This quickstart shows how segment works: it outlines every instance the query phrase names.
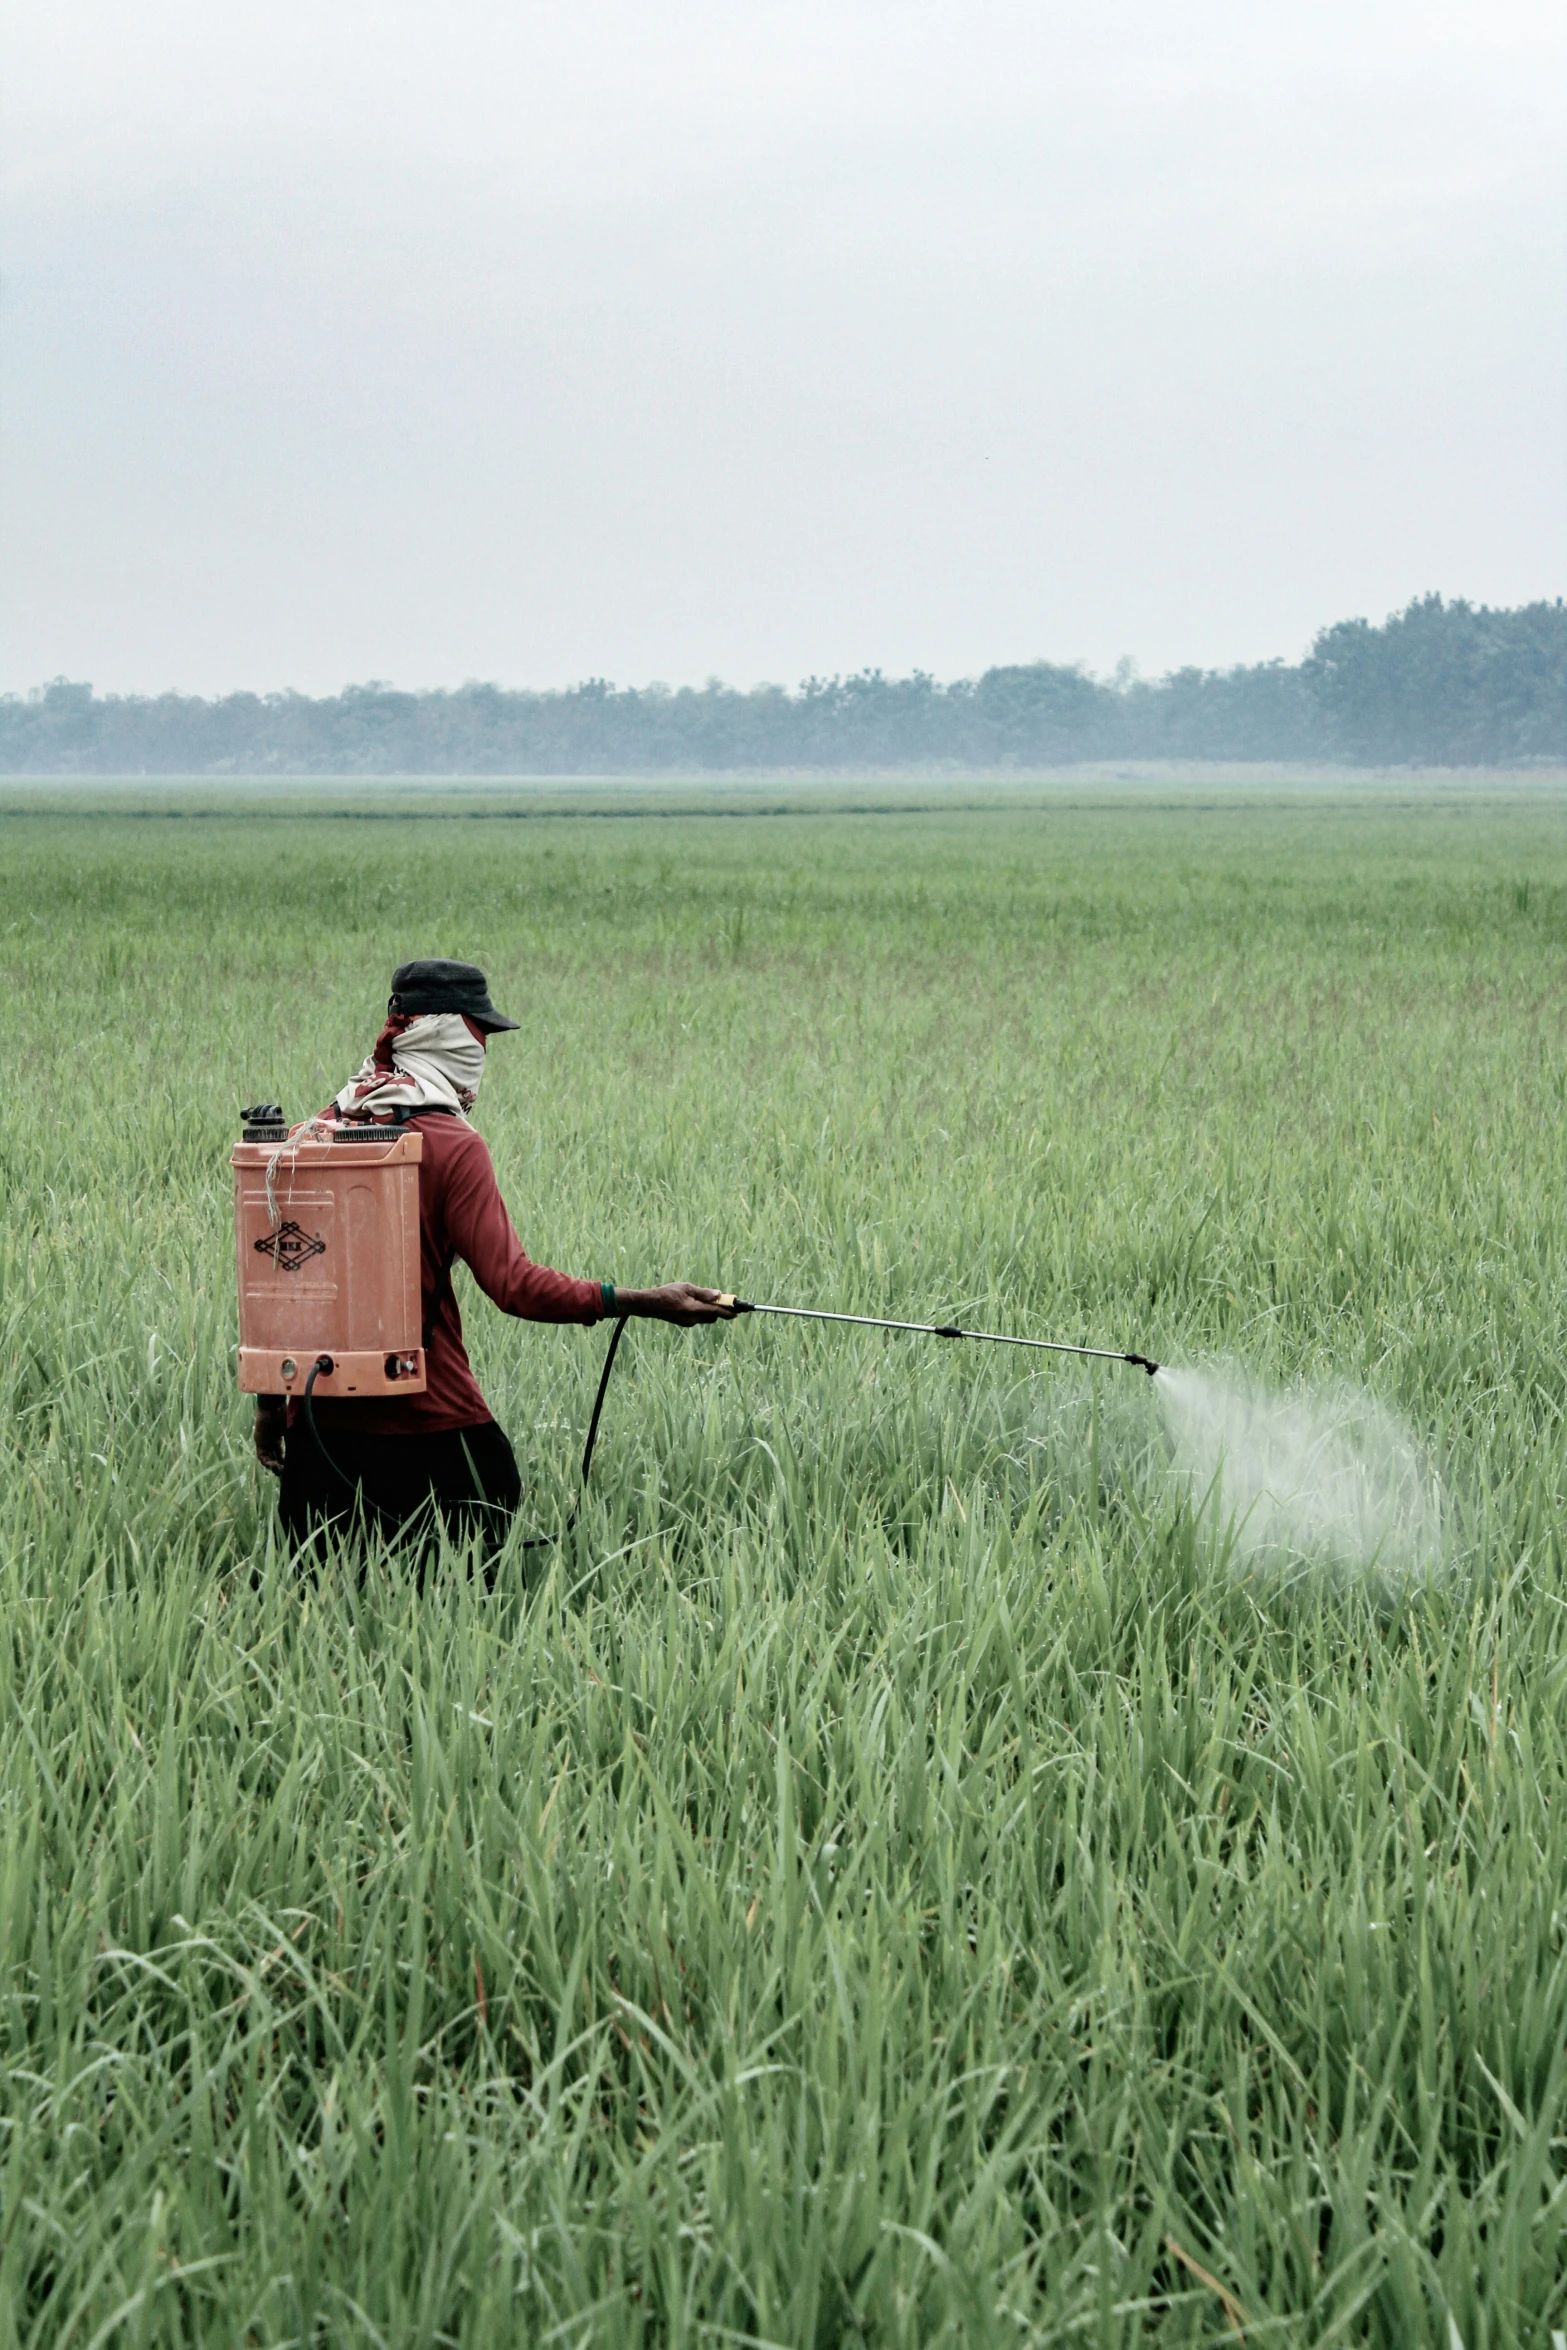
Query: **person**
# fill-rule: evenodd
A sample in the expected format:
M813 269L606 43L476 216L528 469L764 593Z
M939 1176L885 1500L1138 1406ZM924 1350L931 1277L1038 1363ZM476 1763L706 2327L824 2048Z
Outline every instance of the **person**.
M521 1482L513 1450L486 1403L469 1363L450 1270L460 1259L497 1308L523 1319L592 1325L609 1316L644 1315L685 1327L729 1317L733 1305L716 1290L682 1280L631 1289L605 1280L579 1279L529 1261L505 1208L487 1146L470 1119L492 1035L520 1027L493 1006L483 970L456 960L418 960L395 970L385 1023L370 1054L321 1118L406 1126L424 1138L419 1173L422 1308L427 1386L416 1394L315 1399L316 1443L296 1401L273 1394L257 1397L254 1443L260 1464L280 1477L279 1522L296 1544L362 1517L394 1533L416 1525L429 1538L437 1518L459 1539L478 1532L487 1552L498 1547L521 1499Z

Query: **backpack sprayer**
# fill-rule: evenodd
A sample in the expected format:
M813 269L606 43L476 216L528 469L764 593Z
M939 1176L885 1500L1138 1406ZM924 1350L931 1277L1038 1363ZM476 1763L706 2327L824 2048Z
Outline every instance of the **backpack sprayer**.
M321 1438L313 1410L314 1394L376 1397L425 1391L427 1333L422 1322L419 1168L424 1154L421 1135L393 1126L310 1120L292 1138L280 1105L262 1104L242 1111L242 1139L233 1152L239 1327L238 1385L242 1392L297 1398L311 1441L333 1476L394 1531L398 1523L338 1467Z
M238 1384L242 1392L307 1398L316 1392L341 1397L416 1393L426 1388L425 1337L421 1319L419 1169L424 1147L419 1133L385 1126L309 1123L291 1138L280 1108L264 1104L243 1112L243 1138L233 1151L239 1326Z
M238 1383L242 1392L297 1397L313 1443L346 1490L359 1492L379 1519L386 1515L333 1461L318 1433L312 1409L314 1394L375 1397L422 1392L426 1385L426 1334L421 1321L419 1178L423 1139L395 1126L310 1122L291 1138L280 1107L261 1105L243 1112L243 1136L232 1155L240 1334ZM967 1328L953 1323L924 1323L744 1300L726 1293L718 1305L735 1316L760 1314L1038 1350L1116 1362L1156 1374L1161 1366L1139 1353ZM586 1486L607 1388L627 1317L616 1317L593 1405L569 1530ZM531 1548L553 1539L541 1535L523 1545Z
M339 1467L323 1441L312 1409L316 1392L335 1397L410 1395L425 1391L428 1332L422 1322L419 1174L424 1149L420 1133L380 1124L310 1121L291 1137L281 1107L266 1103L242 1111L242 1139L232 1152L239 1321L238 1387L245 1393L280 1395L298 1402L311 1442L338 1483L391 1531L400 1524ZM615 1355L626 1324L621 1316L611 1331L580 1469L584 1489ZM554 1538L540 1535L523 1545L532 1549Z

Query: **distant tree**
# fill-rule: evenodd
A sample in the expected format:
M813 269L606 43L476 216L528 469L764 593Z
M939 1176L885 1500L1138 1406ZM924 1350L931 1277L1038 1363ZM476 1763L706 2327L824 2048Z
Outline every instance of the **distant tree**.
M1301 673L1331 754L1356 762L1489 765L1542 757L1567 758L1567 608L1560 600L1503 611L1430 594L1413 602L1378 629L1361 620L1343 621L1320 632Z
M1091 678L1081 667L1039 663L990 669L982 675L971 699L974 754L987 765L1014 766L1061 764L1113 753L1117 730L1114 691Z

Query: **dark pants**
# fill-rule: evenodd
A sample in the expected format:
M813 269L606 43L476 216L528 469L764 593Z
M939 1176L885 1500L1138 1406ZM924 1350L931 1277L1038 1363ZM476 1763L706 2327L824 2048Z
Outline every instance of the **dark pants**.
M357 1523L394 1539L411 1535L426 1552L435 1546L438 1523L458 1542L478 1533L486 1554L500 1548L520 1500L521 1484L513 1449L503 1431L492 1422L440 1433L391 1436L322 1428L326 1458L301 1417L287 1431L278 1512L283 1530L297 1545L322 1532L342 1533Z

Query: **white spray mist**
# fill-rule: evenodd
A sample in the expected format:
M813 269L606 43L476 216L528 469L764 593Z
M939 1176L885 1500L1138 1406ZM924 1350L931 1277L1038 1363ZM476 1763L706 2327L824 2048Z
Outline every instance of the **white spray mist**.
M1172 1446L1174 1469L1194 1505L1222 1527L1243 1564L1330 1565L1400 1581L1433 1571L1443 1552L1443 1517L1441 1489L1409 1431L1372 1399L1353 1388L1313 1389L1282 1396L1236 1374L1165 1368L1154 1381Z

